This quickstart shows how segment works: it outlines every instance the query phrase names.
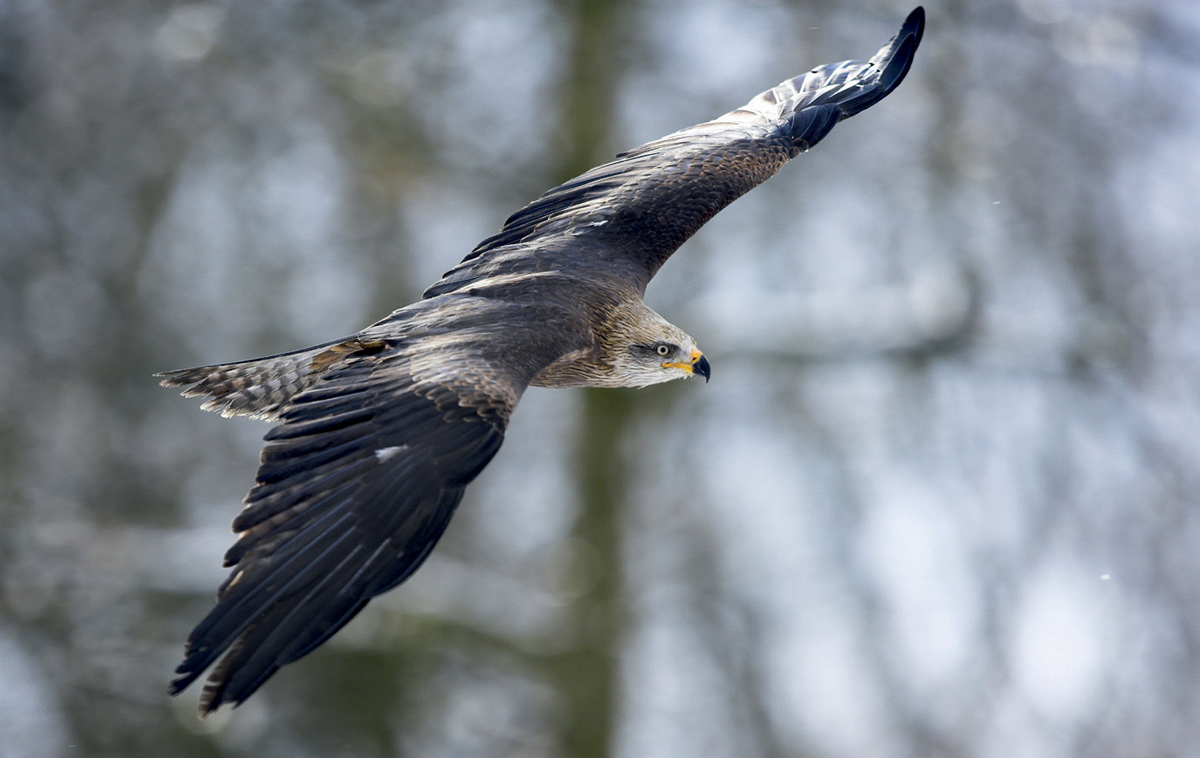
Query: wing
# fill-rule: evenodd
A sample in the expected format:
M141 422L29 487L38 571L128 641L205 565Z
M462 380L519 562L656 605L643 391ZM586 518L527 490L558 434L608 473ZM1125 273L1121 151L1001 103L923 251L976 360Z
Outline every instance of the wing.
M458 296L415 304L334 347L317 350L301 389L272 414L281 422L268 433L255 484L233 526L239 537L224 559L232 572L219 590L216 606L191 634L171 694L182 691L222 655L201 696L202 716L227 702L242 703L280 667L309 653L341 628L374 596L402 582L422 563L442 533L468 485L498 451L507 422L529 380L575 339L539 306ZM262 371L239 371L263 384ZM187 376L202 381L202 369ZM213 408L226 408L217 396Z
M764 92L739 109L642 146L553 189L510 217L499 233L483 241L463 261L425 292L428 298L491 278L543 270L599 269L608 276L626 281L643 293L647 284L672 253L718 211L777 172L785 162L818 143L837 123L879 102L906 77L923 32L925 14L920 6L908 16L898 34L867 62L849 61L819 67Z

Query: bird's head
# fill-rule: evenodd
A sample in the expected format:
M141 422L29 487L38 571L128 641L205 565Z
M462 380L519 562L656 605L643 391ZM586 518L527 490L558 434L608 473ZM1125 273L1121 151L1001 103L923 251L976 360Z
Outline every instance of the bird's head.
M701 376L707 381L711 374L710 364L697 347L694 339L647 307L639 303L614 320L614 334L609 349L611 362L620 386L640 387L682 378Z

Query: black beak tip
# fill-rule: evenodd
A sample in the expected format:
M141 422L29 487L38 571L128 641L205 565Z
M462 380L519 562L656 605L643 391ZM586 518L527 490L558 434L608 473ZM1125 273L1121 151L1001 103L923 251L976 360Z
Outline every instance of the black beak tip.
M706 384L709 380L711 375L711 367L709 362L706 357L701 356L694 362L692 367L694 375L699 375L704 377Z

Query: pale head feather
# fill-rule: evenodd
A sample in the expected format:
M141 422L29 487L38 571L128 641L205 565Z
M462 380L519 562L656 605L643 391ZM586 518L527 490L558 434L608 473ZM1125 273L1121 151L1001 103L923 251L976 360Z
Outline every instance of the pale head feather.
M605 341L605 351L613 369L614 386L640 387L693 376L691 370L675 366L663 366L669 363L682 364L690 367L692 354L697 348L695 340L678 327L668 322L654 311L640 302L628 302L618 307L609 323L611 329ZM668 355L660 355L657 348L664 345L671 349Z

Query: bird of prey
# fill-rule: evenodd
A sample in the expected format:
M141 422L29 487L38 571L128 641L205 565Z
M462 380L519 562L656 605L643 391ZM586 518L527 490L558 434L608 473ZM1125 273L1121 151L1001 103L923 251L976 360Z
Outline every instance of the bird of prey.
M313 651L357 614L371 598L405 581L429 555L470 483L496 454L517 403L527 387L637 387L710 373L710 364L691 337L643 304L647 283L677 248L723 207L776 173L787 161L814 146L839 122L879 102L904 80L922 36L925 15L919 6L905 20L898 34L867 62L849 61L819 67L765 91L737 110L638 147L543 194L510 218L414 302L352 336L294 352L248 361L165 372L161 384L206 398L205 409L277 422L267 434L256 479L232 525L238 537L224 558L231 572L218 591L216 605L191 633L170 692L177 695L216 662L199 699L202 717L225 703L241 704L279 668Z

